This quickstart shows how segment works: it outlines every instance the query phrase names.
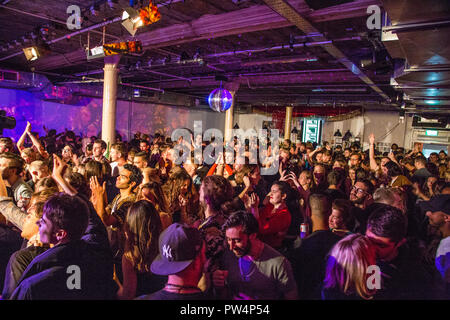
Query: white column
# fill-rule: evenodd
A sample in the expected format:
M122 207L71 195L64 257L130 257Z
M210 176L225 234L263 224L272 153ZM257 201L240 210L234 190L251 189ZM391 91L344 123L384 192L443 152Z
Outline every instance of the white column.
M225 124L224 131L225 129L224 138L225 143L229 142L230 141L232 137L233 121L233 115L235 100L235 91L230 91L230 92L232 96L232 103L231 107L227 110L226 109L225 118Z
M118 70L117 66L120 59L120 55L113 55L105 58L104 77L103 99L102 122L102 138L107 144L109 146L115 142L116 114L116 99L118 79Z
M286 108L285 125L284 136L284 140L290 139L291 131L291 127L293 110L293 106L287 106Z

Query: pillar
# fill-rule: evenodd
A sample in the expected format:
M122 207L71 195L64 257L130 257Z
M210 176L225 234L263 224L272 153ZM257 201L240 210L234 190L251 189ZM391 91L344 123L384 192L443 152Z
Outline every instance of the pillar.
M285 121L284 140L290 139L291 131L291 127L293 110L293 106L287 106L286 109Z
M105 58L104 75L103 101L102 118L102 138L107 144L109 146L115 142L116 116L116 99L118 80L118 70L117 66L120 59L120 55L113 55Z
M230 108L226 111L225 116L224 139L225 143L229 142L230 141L232 137L233 123L233 115L235 100L235 91L230 91L230 92L232 96L232 104Z

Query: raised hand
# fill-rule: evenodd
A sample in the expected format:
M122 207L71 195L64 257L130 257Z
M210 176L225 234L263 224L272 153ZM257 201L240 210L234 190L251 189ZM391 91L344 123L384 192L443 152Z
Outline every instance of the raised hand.
M375 142L375 136L372 132L369 136L369 142L372 146Z
M279 181L287 181L288 179L288 175L286 174L286 170L281 171L281 169L280 170L280 177ZM279 167L281 168L281 166Z
M243 179L244 184L246 188L249 188L251 185L250 180L248 176L244 176Z
M103 185L100 185L96 176L92 176L90 180L90 188L92 192L92 195L95 200L103 199L105 193L106 187L106 182L103 182Z
M28 120L27 123L27 125L25 130L27 133L31 133L31 124Z
M55 154L53 160L54 165L53 166L53 170L52 175L54 178L58 177L62 177L62 174L64 170L67 165L66 162L65 162Z

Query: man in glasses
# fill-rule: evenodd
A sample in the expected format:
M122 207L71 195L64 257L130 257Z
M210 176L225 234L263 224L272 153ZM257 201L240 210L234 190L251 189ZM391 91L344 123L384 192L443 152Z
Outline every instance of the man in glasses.
M350 194L350 201L352 201L355 206L363 210L374 201L372 196L374 187L373 186L371 182L367 180L357 180L353 187L352 188Z
M258 221L253 215L245 211L237 211L230 216L222 227L225 232L229 250L226 250L221 260L221 269L214 272L212 277L214 286L220 298L243 300L263 300L296 299L298 294L291 266L288 260L274 249L260 241L257 237L259 229Z
M350 195L349 200L353 203L354 207L352 210L356 220L355 228L354 231L357 232L364 233L367 222L368 214L366 209L373 203L373 196L372 196L374 188L372 184L369 180L364 179L362 180L357 180L353 186L350 191Z
M408 223L406 215L402 213L399 209L387 205L384 207L376 210L370 215L367 225L366 235L374 246L377 258L377 266L380 268L382 276L382 285L375 298L386 300L425 299L435 298L435 289L432 284L432 279L431 275L427 270L423 262L420 249L411 241L406 240L407 225Z

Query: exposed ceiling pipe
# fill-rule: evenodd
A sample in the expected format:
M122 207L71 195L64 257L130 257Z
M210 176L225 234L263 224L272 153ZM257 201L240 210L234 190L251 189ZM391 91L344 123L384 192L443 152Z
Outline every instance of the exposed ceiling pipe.
M301 31L306 34L319 34L320 32L308 21L300 15L298 11L291 6L286 0L263 0L269 7L287 20L294 24ZM331 42L323 36L319 36L318 39L325 43L322 46L330 55L334 57L349 70L367 84L377 93L387 101L391 99L384 92L351 61L346 57L344 53Z
M226 52L207 55L204 57L205 59L236 55L243 54L249 55L255 53L282 50L293 48L297 48L313 46L322 46L327 44L331 44L334 42L350 41L357 40L361 40L361 37L358 36L354 37L350 37L331 40L300 43L294 44L290 47L288 44L279 46L261 48L244 50Z
M301 62L308 62L315 61L319 60L315 57L304 57L306 56L297 57L293 56L295 57L284 57L271 59L267 59L254 61L245 62L241 63L241 67L245 67L262 65L279 64L285 64Z
M97 29L116 22L122 21L122 17L117 17L107 21L90 26L91 27L84 28L48 42L48 44L52 44L77 35L90 31ZM160 7L168 6L175 3L183 1L185 0L172 0L165 3L155 5L159 8ZM5 57L0 58L0 61L4 61L24 53L20 51ZM22 13L22 11L6 6L0 4L0 8L8 9ZM52 20L52 18L44 17L43 16L35 15L36 16L43 19ZM61 23L61 21L54 19L55 22ZM97 33L103 34L101 31ZM116 39L120 39L120 37L116 37ZM66 24L66 22L63 23ZM33 15L35 14L30 14Z
M0 5L0 8L8 9L9 10L22 14L38 18L45 20L55 22L64 25L68 24L67 23L66 21L62 21L57 19L28 12L19 10L8 6L2 5ZM116 39L119 39L120 37L106 33L105 34L105 35ZM103 33L99 31L91 31L98 34L103 35Z

